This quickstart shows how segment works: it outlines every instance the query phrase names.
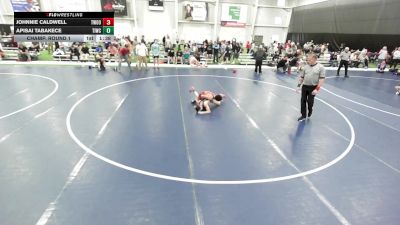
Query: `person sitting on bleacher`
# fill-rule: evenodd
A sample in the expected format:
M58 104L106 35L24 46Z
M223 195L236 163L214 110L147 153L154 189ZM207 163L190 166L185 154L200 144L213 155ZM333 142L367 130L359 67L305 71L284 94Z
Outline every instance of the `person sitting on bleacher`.
M102 53L103 51L103 47L100 45L98 45L95 49L96 54Z
M90 54L89 49L86 43L81 49L82 55L82 60L83 62L87 62L89 60L89 56Z
M206 63L207 61L203 64L200 63L200 54L199 52L195 52L194 55L190 56L189 61L190 65L193 67L207 67L207 63Z
M360 53L358 57L360 63L363 67L363 68L367 69L368 67L368 58L367 51L368 53L367 49L364 48Z
M53 53L53 57L65 55L65 53L63 52L64 51L59 48L57 48Z
M381 61L379 64L378 64L376 72L380 73L384 73L385 67L386 69L386 63L387 65L386 60Z
M71 48L70 57L70 61L72 61L73 56L77 56L79 62L80 60L80 52L78 46L75 44L73 44Z
M289 57L285 56L279 60L277 64L277 72L284 73L286 73L288 66L288 58Z
M353 51L350 56L350 67L353 67L358 68L359 64L360 64L359 59L359 51L357 50L358 51Z
M29 52L27 48L24 44L20 43L18 47L19 51L18 56L18 60L21 61L31 61L31 57Z

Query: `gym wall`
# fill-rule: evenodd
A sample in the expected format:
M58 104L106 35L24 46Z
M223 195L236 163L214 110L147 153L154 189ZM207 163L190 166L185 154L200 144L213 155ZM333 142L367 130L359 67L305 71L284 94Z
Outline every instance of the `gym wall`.
M354 49L358 49L367 48L373 51L377 51L386 45L390 50L400 45L400 27L398 24L400 17L399 11L400 7L400 0L365 0L359 1L337 0L332 0L315 4L293 8L287 39L302 43L312 40L317 43L329 42L334 49L338 49L342 42Z

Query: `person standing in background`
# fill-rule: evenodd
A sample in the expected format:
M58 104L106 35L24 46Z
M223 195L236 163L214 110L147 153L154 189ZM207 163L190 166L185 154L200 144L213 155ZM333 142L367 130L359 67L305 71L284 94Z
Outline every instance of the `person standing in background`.
M255 62L255 73L256 71L256 74L258 69L258 73L261 74L262 70L261 69L263 61L266 57L266 53L262 45L260 45L258 49L254 54Z
M141 45L136 46L136 52L139 60L138 61L138 66L140 70L142 67L142 63L144 63L147 70L147 60L148 50L146 46L144 41L143 41L139 44Z
M156 64L157 64L157 68L159 68L159 61L160 47L158 43L158 41L159 40L155 39L153 44L151 46L151 51L153 58L153 62L154 68L156 68Z
M213 63L219 63L219 54L220 44L216 41L214 41L213 48Z

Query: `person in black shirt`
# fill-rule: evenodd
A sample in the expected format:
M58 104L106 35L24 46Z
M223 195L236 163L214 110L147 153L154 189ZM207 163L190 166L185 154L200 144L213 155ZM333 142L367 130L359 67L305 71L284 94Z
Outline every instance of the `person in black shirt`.
M219 61L219 55L220 43L219 43L216 41L215 41L212 47L213 47L213 63L218 63Z
M255 71L256 73L258 68L258 73L261 74L261 69L263 60L266 58L266 53L262 45L260 45L258 49L254 54L255 62Z
M223 59L224 62L229 63L231 58L231 49L229 45L229 41L227 46L226 44L226 46L225 51Z
M70 59L72 62L72 57L75 56L77 56L79 62L80 60L80 54L78 46L75 44L73 44L71 50L70 55Z
M89 51L89 47L88 49L87 45L86 45L81 48L82 56L82 61L87 62L90 54Z
M285 73L288 67L288 60L287 56L286 56L282 58L278 61L277 66L277 71L283 73Z

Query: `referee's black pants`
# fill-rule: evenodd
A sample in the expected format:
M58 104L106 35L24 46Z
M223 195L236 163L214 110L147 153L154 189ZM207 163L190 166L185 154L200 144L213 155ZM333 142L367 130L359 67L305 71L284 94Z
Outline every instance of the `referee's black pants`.
M261 69L263 61L261 60L256 60L255 63L255 72L257 72L257 69L260 74L262 72Z
M343 65L344 65L345 69L345 76L347 76L348 68L348 64L349 62L345 60L341 60L337 71L337 75L339 75L340 70Z
M304 118L307 116L306 106L308 106L308 116L311 116L313 109L314 99L315 95L312 94L313 90L318 86L303 85L302 87L301 106L301 113Z

